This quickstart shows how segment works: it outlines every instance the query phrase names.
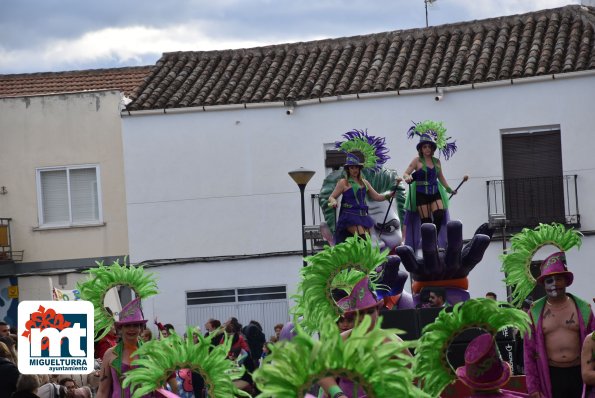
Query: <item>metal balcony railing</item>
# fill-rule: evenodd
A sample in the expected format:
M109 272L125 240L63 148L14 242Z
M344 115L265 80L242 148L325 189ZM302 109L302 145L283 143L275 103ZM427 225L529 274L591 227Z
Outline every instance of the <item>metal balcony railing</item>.
M486 181L487 187L488 217L503 215L506 220L506 227L517 230L526 227L532 228L540 223L548 223L557 222L580 229L580 215L578 206L577 183L577 175L556 176L540 177Z
M24 251L16 251L12 249L12 244L10 230L10 226L11 218L0 218L0 263L5 262L9 262L22 261Z

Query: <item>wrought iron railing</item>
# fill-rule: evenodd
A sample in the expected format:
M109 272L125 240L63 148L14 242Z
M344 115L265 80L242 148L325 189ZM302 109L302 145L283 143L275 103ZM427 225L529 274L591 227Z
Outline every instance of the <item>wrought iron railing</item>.
M10 226L11 218L0 218L0 263L5 262L22 261L24 251L16 251L12 249L12 243L11 239Z
M533 227L541 223L557 222L578 228L580 227L580 215L578 205L577 182L577 175L539 177L499 180L492 180L486 181L487 187L488 217L492 217L496 215L504 215L506 219L506 226L513 229L519 229L525 227Z

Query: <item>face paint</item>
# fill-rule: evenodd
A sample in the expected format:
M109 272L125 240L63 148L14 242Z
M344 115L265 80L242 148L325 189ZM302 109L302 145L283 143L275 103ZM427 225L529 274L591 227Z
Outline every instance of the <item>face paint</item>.
M566 280L564 276L560 275L554 275L544 279L544 285L547 296L554 298L565 294Z
M553 298L558 296L558 293L555 284L555 280L553 277L549 277L544 280L544 284L546 292L548 296Z

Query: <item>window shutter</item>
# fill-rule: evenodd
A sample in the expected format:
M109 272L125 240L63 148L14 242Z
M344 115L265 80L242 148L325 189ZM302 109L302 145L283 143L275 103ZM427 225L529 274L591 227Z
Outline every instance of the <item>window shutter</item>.
M540 223L565 222L564 211L563 175L561 149L560 130L540 131L529 133L511 133L502 135L503 168L507 219L512 227L531 227Z
M92 221L98 221L99 215L97 192L96 168L82 168L80 169L71 169L69 173L70 175L70 184L72 215L72 221L76 223L81 223Z
M69 222L68 194L68 190L66 170L56 170L52 171L44 171L40 173L41 187L41 194L43 210L43 224L62 223Z

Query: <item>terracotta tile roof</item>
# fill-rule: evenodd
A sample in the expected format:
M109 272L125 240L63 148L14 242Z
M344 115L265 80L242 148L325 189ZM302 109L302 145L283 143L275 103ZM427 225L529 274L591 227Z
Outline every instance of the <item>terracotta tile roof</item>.
M396 31L352 37L286 44L246 49L200 52L173 52L164 54L128 106L128 110L139 110L299 100L359 93L381 92L443 86L451 86L540 75L595 69L595 9L576 5L511 16L418 29Z
M0 97L9 97L87 91L107 89L117 89L122 91L129 97L137 87L142 84L143 80L154 66L143 66L135 67L57 72L49 72L25 74L16 74L0 75Z

